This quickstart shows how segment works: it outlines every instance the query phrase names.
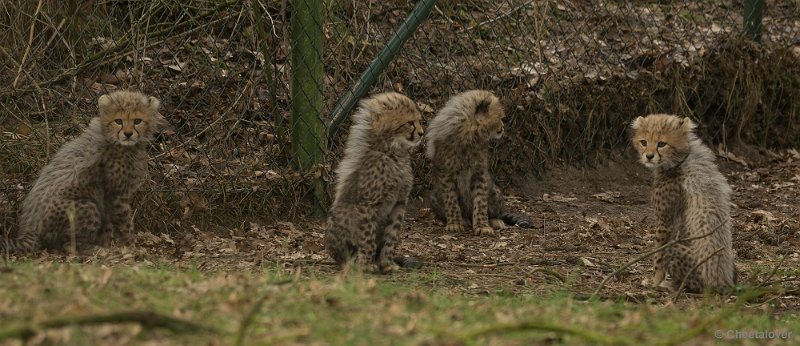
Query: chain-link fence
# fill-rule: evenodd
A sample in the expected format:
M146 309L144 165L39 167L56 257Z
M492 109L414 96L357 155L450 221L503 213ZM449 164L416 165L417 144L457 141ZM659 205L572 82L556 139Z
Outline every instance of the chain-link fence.
M151 151L151 180L137 200L138 226L165 231L199 223L211 225L239 225L253 219L289 218L306 213L331 177L349 121L324 134L338 100L349 91L416 5L416 1L284 0L43 1L10 0L0 3L0 137L0 217L6 230L14 229L17 207L41 167L62 143L78 134L96 110L96 97L113 90L130 87L158 97L176 132L159 137ZM590 164L610 157L626 145L626 122L638 114L668 112L692 116L701 122L703 134L714 143L777 146L798 145L800 138L800 4L797 0L766 1L761 18L760 44L744 33L745 4L738 1L439 1L392 62L376 76L371 92L398 90L415 100L428 119L454 94L472 88L491 89L503 99L508 115L508 137L495 148L498 175L504 185L512 178L535 176L554 164ZM427 169L421 155L416 162L420 188L424 188ZM304 54L294 55L298 37L303 37ZM291 22L302 6L305 21Z

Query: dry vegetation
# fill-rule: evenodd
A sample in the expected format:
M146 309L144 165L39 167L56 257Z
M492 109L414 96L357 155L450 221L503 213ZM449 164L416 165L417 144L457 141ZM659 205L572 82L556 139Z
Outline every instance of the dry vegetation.
M0 1L0 233L15 231L17 205L45 162L61 143L77 134L95 112L97 96L113 89L132 87L160 97L176 132L164 134L152 147L152 180L136 202L138 231L133 244L121 244L80 259L42 254L14 259L0 269L0 326L25 325L38 332L47 318L139 309L213 326L212 343L234 343L242 325L253 324L246 336L263 343L346 343L383 333L408 343L635 342L677 342L668 333L691 329L695 342L712 342L711 332L719 327L800 331L794 312L800 307L798 273L800 238L800 165L800 126L800 5L795 1L767 1L762 45L742 37L741 4L731 1L441 1L372 90L399 90L414 98L428 118L455 92L481 86L502 95L509 115L508 140L497 146L496 172L513 197L510 205L536 219L535 230L512 229L494 239L444 233L417 198L403 232L403 251L422 257L427 265L419 272L381 278L336 275L321 247L321 222L307 217L306 181L319 176L330 180L345 130L332 139L328 162L314 172L298 173L289 167L290 12L289 1L9 1ZM724 172L735 189L735 248L745 290L763 289L746 301L676 296L641 285L651 268L646 260L622 269L593 299L586 300L605 277L652 246L647 196L648 174L625 154L627 120L646 112L672 112L697 118L703 137L719 151ZM326 1L326 36L323 120L328 120L333 103L354 83L415 2ZM61 328L32 336L40 342L196 342L205 338L158 326L124 324L94 328ZM424 195L428 167L419 157L417 195Z

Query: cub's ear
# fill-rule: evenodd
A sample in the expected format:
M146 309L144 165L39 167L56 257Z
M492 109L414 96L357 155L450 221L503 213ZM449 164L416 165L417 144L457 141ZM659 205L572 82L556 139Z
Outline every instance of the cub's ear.
M108 94L104 94L98 98L98 107L102 114L111 104L112 101L110 96Z
M160 107L160 100L159 100L155 97L151 96L149 97L148 98L148 105L152 111L157 112Z
M683 117L685 118L681 119L679 124L681 128L688 132L690 132L694 130L697 126L689 117Z
M631 121L630 126L631 129L636 130L640 128L641 124L644 119L642 116L640 116Z
M161 113L157 112L154 115L154 123L155 127L158 131L163 132L169 135L176 133L173 126L169 123Z
M479 115L488 113L492 100L487 98L487 99L480 100L476 107L475 112L476 115Z

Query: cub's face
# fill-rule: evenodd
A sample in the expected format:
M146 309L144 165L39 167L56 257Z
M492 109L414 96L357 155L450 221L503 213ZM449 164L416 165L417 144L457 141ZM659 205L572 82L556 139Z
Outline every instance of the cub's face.
M504 124L503 122L505 115L503 108L498 98L490 92L481 90L471 91L466 93L467 97L477 100L477 105L475 105L474 112L469 115L463 129L467 133L472 133L479 134L480 137L492 140L500 139L504 133Z
M478 105L476 113L476 120L485 131L491 139L500 139L504 133L504 125L503 120L505 116L502 106L496 97L493 96L490 103L483 101Z
M101 96L98 101L100 116L107 137L114 143L124 146L132 146L138 143L151 140L157 131L169 126L165 119L159 114L158 110L160 103L158 99L133 92L121 91Z
M422 124L422 117L415 104L412 100L402 94L394 93L385 93L374 96L370 103L373 118L372 125L373 129L380 135L390 141L392 146L406 149L415 147L419 145L424 134L424 128Z
M418 111L411 113L407 113L398 117L397 122L397 128L393 135L393 142L402 147L406 147L410 148L418 146L421 142L422 137L424 134L424 129L421 120L422 120L421 115Z
M689 135L693 130L695 126L689 118L682 118L674 115L657 114L644 117L638 117L630 124L633 131L632 142L639 155L640 162L648 168L670 168L676 166L688 155L689 141Z

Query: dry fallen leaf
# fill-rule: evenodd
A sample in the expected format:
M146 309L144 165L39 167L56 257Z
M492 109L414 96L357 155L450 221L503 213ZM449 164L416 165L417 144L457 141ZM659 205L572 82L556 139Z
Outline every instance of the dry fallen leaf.
M756 221L760 221L762 220L767 222L771 222L777 220L777 219L771 212L763 210L757 210L750 213L755 217Z
M593 197L606 202L613 203L617 198L621 197L621 193L620 192L610 191L604 191L604 192L592 195L592 197Z
M574 197L566 197L562 195L557 193L550 194L544 193L546 194L543 194L542 198L544 202L562 202L560 203L575 201L578 199Z
M740 164L746 167L749 167L749 164L744 160L733 154L732 152L724 150L722 145L721 142L718 146L718 156L732 161Z
M580 257L580 259L585 266L590 267L597 267L597 265L595 264L586 257Z

